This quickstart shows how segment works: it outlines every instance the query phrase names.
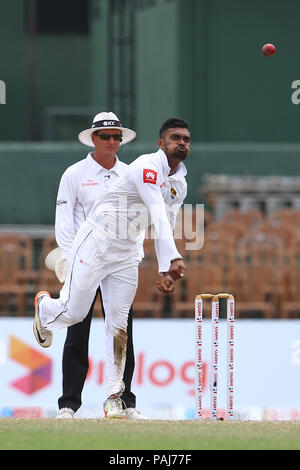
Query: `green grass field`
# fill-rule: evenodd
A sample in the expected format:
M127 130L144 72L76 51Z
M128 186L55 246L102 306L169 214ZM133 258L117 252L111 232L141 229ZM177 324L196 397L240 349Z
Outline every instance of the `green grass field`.
M103 450L226 450L280 450L300 450L300 422L273 422L235 421L231 422L195 421L164 421L156 420L142 421L87 419L61 420L50 419L24 419L2 418L0 422L0 450Z

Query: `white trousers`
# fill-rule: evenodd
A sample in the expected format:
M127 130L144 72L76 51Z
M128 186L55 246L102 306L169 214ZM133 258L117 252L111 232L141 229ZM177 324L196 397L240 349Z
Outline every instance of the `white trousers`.
M97 290L100 284L104 307L106 312L105 321L107 365L107 398L111 395L121 395L124 389L123 376L125 366L127 338L127 324L128 314L136 293L138 278L138 264L140 260L135 254L124 250L120 252L108 241L104 241L101 247L95 239L93 229L86 222L79 231L75 238L69 262L69 267L67 277L58 299L52 299L46 296L41 300L39 310L42 326L49 330L54 330L68 327L81 321L85 318L89 311Z

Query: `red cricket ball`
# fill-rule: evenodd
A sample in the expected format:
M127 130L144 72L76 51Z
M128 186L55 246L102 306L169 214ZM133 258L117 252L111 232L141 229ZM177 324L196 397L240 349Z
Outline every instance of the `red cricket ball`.
M275 46L269 42L262 47L262 53L267 57L269 57L275 54L276 50Z

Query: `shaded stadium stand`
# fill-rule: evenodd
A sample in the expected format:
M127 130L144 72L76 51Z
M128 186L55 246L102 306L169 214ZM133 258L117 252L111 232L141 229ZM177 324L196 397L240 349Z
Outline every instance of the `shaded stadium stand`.
M225 235L218 231L208 229L205 234L205 241L204 246L201 250L191 251L190 250L184 279L177 284L172 304L173 313L174 317L185 316L189 317L194 315L194 300L196 295L202 293L223 292L224 290L230 292L235 291L236 279L235 252L234 248L235 242L234 238L226 234Z
M228 221L221 221L219 222L213 222L208 225L206 230L205 231L205 241L206 243L207 232L213 233L211 232L213 232L222 234L235 239L236 241L243 236L247 234L248 230L248 228L244 224L233 222L235 223L232 223Z
M223 221L226 221L227 223L234 224L242 225L247 227L247 230L251 230L259 225L263 222L263 216L261 212L255 209L251 210L244 211L236 209L227 212L224 214Z
M295 209L291 208L284 208L279 210L278 210L271 214L269 218L271 225L276 226L291 227L296 235L296 237L300 237L300 210Z
M236 260L238 275L238 283L236 291L237 307L240 317L245 311L249 315L253 313L261 312L266 318L277 317L279 313L279 306L284 286L284 273L283 269L284 263L285 247L283 239L263 230L258 229L243 238L238 243Z
M287 261L285 267L285 278L284 289L282 297L282 302L280 307L281 317L286 318L297 316L299 317L300 313L300 236L292 243L286 255Z
M268 318L287 318L300 316L300 210L284 208L265 219L256 211L231 211L225 214L223 220L215 222L210 213L200 217L190 213L191 218L186 219L180 214L179 238L175 239L178 250L183 256L186 266L185 277L176 283L175 295L165 296L154 286L159 276L153 238L148 232L144 244L145 256L139 268L139 283L133 306L135 317L194 317L194 297L200 293L230 292L235 296L237 305L236 315L241 318L261 317ZM54 297L58 296L62 285L57 279L54 273L46 268L44 263L46 255L57 246L54 235L48 236L35 246L29 236L3 233L0 237L0 315L33 315L33 300L35 292L40 289L47 289ZM102 316L101 302L97 300L95 307L95 316ZM204 221L204 244L197 248L197 239L203 242L203 219ZM189 224L192 219L192 227L184 227L185 222Z
M276 222L276 223L271 221L267 221L258 226L255 230L260 232L260 233L264 232L266 236L270 236L271 237L275 236L281 240L287 249L295 240L297 236L296 230L292 226L288 225L282 225Z
M33 270L33 247L32 240L24 235L10 234L0 234L0 286L1 312L9 315L12 309L14 315L19 316L24 316L27 312L27 305L28 297L34 293L34 282L37 274Z

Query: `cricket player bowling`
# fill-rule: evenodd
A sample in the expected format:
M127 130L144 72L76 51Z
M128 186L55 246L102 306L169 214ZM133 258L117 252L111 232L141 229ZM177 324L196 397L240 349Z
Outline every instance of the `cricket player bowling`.
M181 255L176 247L173 235L177 213L186 194L185 167L183 162L190 152L190 131L187 123L181 119L171 118L161 126L158 142L159 149L154 153L142 155L130 164L122 176L117 179L107 193L99 197L86 221L81 226L76 234L68 261L68 269L66 279L58 299L52 299L47 291L38 292L35 299L35 312L33 329L36 340L43 347L50 347L53 337L53 331L73 325L83 320L88 313L99 285L101 283L106 315L105 323L107 366L107 400L119 398L124 388L123 377L126 354L127 332L127 321L129 310L134 299L138 283L138 266L141 260L138 242L141 235L150 225L154 226L154 241L160 279L156 285L163 293L170 293L174 291L176 281L183 277L185 266ZM84 131L90 137L98 124L93 123L92 128ZM168 201L172 199L174 210L168 215ZM170 176L174 176L177 183L173 185ZM174 198L178 197L178 205L174 204ZM122 124L115 122L116 128Z

